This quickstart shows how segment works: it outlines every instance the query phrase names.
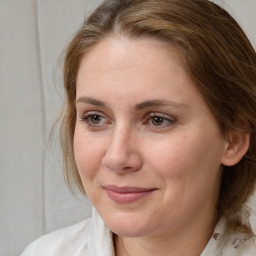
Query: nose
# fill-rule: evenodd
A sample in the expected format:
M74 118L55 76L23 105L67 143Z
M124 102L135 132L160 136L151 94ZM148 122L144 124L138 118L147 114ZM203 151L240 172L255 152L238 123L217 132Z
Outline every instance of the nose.
M138 147L138 138L133 135L132 131L125 131L124 129L116 130L109 140L109 142L105 154L102 159L102 163L105 167L114 172L120 173L124 173L138 171L142 166L143 161Z

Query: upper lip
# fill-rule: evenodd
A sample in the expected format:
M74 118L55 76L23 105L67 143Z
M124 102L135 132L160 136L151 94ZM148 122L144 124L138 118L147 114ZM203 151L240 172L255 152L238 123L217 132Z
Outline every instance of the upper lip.
M118 193L134 193L147 192L155 190L157 188L145 188L135 187L125 186L121 187L114 185L107 185L109 186L104 186L105 189Z

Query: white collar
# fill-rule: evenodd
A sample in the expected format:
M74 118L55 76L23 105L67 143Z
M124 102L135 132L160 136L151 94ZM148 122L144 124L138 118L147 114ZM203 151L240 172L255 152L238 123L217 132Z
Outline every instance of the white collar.
M90 230L89 251L89 255L92 256L115 256L114 249L113 241L112 237L112 233L106 226L102 219L97 212L93 206L92 208L92 220Z
M108 229L102 219L97 212L93 206L92 211L92 221L90 231L90 236L89 247L90 255L101 256L114 256L113 236L112 232ZM228 238L225 235L226 221L223 217L218 223L215 228L213 235L209 241L206 247L200 256L219 255L215 252L221 252Z
M226 220L223 216L217 224L214 230L213 234L204 250L200 256L206 256L215 255L213 256L224 255L223 252L225 249L227 253L226 255L237 255L238 251L236 250L239 245L243 243L243 238L240 238L240 234L230 234L226 229ZM92 221L90 231L90 236L89 247L90 255L95 256L113 256L115 255L114 251L113 238L112 232L108 229L102 219L93 207L92 210ZM242 223L250 228L256 236L256 189L253 194L249 199L244 206L241 211ZM254 253L256 251L255 244L253 249Z

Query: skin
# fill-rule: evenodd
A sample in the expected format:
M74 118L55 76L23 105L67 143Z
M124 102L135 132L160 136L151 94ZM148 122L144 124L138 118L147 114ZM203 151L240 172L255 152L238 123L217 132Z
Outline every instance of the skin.
M158 255L200 255L211 236L216 220L214 215L221 177L221 164L227 160L229 144L221 133L215 120L204 100L187 74L177 50L159 41L151 39L132 40L124 37L113 36L100 42L82 58L77 79L77 118L74 137L74 149L76 162L86 193L108 227L117 235L115 241L116 255ZM140 199L127 203L119 203L108 197L105 187L109 185L154 188L153 192Z

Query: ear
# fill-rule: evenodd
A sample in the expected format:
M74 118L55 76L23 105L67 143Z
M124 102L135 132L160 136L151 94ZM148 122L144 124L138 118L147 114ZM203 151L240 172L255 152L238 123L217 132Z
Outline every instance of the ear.
M249 146L250 137L249 133L241 132L233 132L229 134L229 139L226 144L226 148L222 158L222 164L226 166L232 166L236 164L241 160L248 150Z

